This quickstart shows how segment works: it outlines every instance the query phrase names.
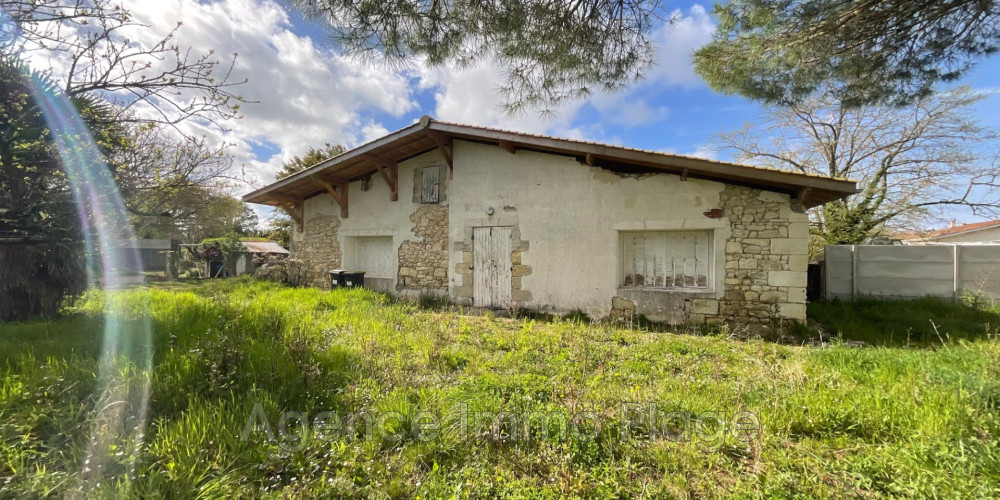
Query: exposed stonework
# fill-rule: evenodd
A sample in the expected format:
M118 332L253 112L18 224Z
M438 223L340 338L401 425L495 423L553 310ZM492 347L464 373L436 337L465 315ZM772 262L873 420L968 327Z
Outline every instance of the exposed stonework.
M397 291L408 290L429 290L448 291L448 255L447 251L448 231L448 205L425 205L416 210L409 218L415 224L411 231L422 240L403 242L398 251L398 261L399 265Z
M768 327L783 319L805 320L805 316L808 222L799 202L793 199L790 204L784 195L743 187L728 185L720 195L720 204L723 214L730 221L731 234L725 246L724 294L722 299L706 298L692 299L689 314L689 321L693 323L715 323L726 321Z
M326 271L341 268L342 254L338 239L338 230L341 224L340 218L335 215L319 215L306 220L305 229L297 240L293 239L291 246L292 257L306 264L307 281L308 285L326 289L330 289L329 276Z

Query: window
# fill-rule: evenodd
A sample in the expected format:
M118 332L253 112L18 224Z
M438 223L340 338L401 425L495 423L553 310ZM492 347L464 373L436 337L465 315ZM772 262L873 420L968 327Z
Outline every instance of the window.
M710 231L643 231L643 232L621 232L622 256L622 286L629 287L671 289L712 289L711 275L712 240Z
M433 167L424 167L422 173L422 186L421 203L428 204L434 204L439 202L439 167L435 166Z
M395 266L393 256L392 236L380 237L359 237L353 238L354 242L355 266L357 270L366 272L367 277L393 277L395 273Z

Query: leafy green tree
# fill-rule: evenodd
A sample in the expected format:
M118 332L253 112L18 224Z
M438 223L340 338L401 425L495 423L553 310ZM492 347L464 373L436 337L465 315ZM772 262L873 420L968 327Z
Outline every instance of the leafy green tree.
M660 0L576 0L571 2L538 0L507 0L500 2L473 0L392 0L380 1L336 0L291 0L307 16L329 25L334 42L349 54L378 57L391 64L419 61L432 65L451 63L466 66L485 60L496 62L503 70L507 81L500 86L510 112L531 108L546 109L565 100L587 95L595 89L614 91L638 79L651 64L654 50L647 35L660 20Z
M276 173L276 180L282 179L304 170L326 160L344 153L347 149L343 145L326 143L321 148L311 147L306 153L300 156L295 156L283 163L282 168ZM268 221L266 234L269 239L287 248L290 246L292 223L290 216L284 208L277 208L273 217Z
M289 160L283 163L282 168L276 173L276 180L282 179L306 169L326 160L346 152L346 148L340 144L334 145L327 143L320 148L310 147L306 153L300 156L294 156Z
M128 191L129 168L149 168L148 179L167 173L142 161L121 161L123 153L130 151L143 126L165 127L182 136L177 124L193 118L216 124L237 116L243 98L231 92L238 83L230 80L228 68L210 51L201 55L177 44L171 33L151 45L128 39L122 31L136 26L128 11L112 0L65 2L50 0L7 0L3 1L4 29L0 31L0 133L0 254L0 319L56 314L64 299L75 296L86 286L84 238L97 230L106 231L109 241L126 235L125 227L110 227L111 221L97 213L79 213L62 158L78 154L101 156L87 159L91 165L111 165L96 173L104 183L87 187L94 198L111 199L114 193L102 191L116 180L126 187L126 199L144 202L152 198L140 190ZM33 91L71 101L100 150L74 151L72 144L90 144L85 137L65 135L82 133L63 126L50 126L42 113L42 104L33 98ZM53 60L71 63L57 72L39 73L22 62ZM56 150L56 138L66 145L62 151Z
M57 314L65 296L76 296L87 287L87 273L81 227L71 189L52 135L65 132L50 130L40 108L33 102L31 85L36 85L40 92L58 92L55 83L43 74L34 72L11 57L0 55L0 179L0 321L21 320L34 316ZM115 133L96 125L108 111L104 104L88 95L79 95L71 102L106 146Z
M713 89L729 94L736 94L770 103L782 104L798 102L835 84L841 104L848 107L874 103L906 104L929 96L938 83L954 81L968 71L980 57L994 53L1000 48L1000 3L996 0L948 0L926 1L900 0L733 0L714 7L720 23L712 41L697 51L694 58L696 70Z
M972 115L972 109L984 96L963 87L954 91L922 98L910 106L902 107L872 105L850 108L829 94L823 94L786 107L778 106L766 108L759 122L719 137L716 145L734 153L737 161L835 178L851 178L859 181L860 192L845 199L825 204L812 212L813 234L822 244L856 244L884 234L890 229L910 229L946 208L962 207L982 216L1000 217L1000 168L982 153L996 144L997 131L981 126Z

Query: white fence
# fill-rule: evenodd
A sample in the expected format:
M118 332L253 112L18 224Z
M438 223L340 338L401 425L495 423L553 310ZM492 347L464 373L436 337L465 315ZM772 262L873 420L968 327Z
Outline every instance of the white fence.
M915 298L929 296L956 298L965 293L1000 298L1000 245L946 245L898 246L830 245L825 248L824 295L826 299L850 299L861 296L904 298Z

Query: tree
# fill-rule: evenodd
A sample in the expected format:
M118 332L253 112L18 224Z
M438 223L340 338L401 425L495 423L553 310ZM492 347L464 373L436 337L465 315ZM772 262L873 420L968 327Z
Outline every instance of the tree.
M60 154L51 137L54 132L49 130L42 112L33 103L30 81L46 92L54 91L55 84L40 73L31 71L9 56L0 55L0 321L24 320L32 316L58 314L65 294L76 295L87 289L86 265L80 240L81 230L76 217L76 208L66 173L62 171ZM82 95L73 101L84 117L100 113L101 107Z
M922 98L908 107L876 106L848 107L828 93L785 107L772 107L764 110L760 124L747 124L741 130L720 136L717 146L735 152L738 161L835 178L849 178L860 180L860 193L824 205L813 212L813 234L826 244L861 243L892 228L913 228L915 222L946 208L962 206L982 216L1000 216L1000 167L984 167L984 152L996 136L995 131L980 126L971 116L972 107L984 97L963 87L954 91Z
M106 245L124 235L105 213L78 211L88 203L74 203L74 191L87 190L88 199L109 200L115 198L112 179L126 180L143 162L116 162L135 139L135 131L153 125L167 127L180 137L179 123L192 118L216 124L236 116L243 98L230 92L235 84L228 77L233 64L225 65L210 51L202 56L175 44L172 33L150 47L128 39L127 30L138 28L127 11L109 0L72 1L42 0L3 0L3 10L15 28L0 31L0 83L4 94L0 109L0 159L3 163L0 231L8 234L0 241L1 253L19 257L3 259L0 314L50 315L57 313L64 298L76 295L87 285L83 243L92 231L104 231ZM45 119L59 118L75 125L76 116L45 116L40 96L52 97L54 102L70 101L83 121L83 130ZM84 162L101 184L83 183L65 172L67 159L88 154ZM43 69L28 67L23 61L52 65ZM92 135L97 148L83 147L89 143ZM97 168L108 163L114 168ZM103 206L118 208L113 202Z
M696 70L715 90L775 104L799 102L835 82L840 85L838 98L842 105L849 107L878 103L905 104L930 96L936 84L954 81L970 69L978 58L996 52L1000 46L1000 3L996 0L946 0L919 2L908 0L734 0L714 7L720 23L712 41L697 51L694 58Z
M320 148L310 147L306 153L300 156L295 156L283 163L282 168L276 173L276 181L285 178L313 166L321 162L346 152L346 148L340 144L334 145L327 143ZM267 237L285 247L289 247L291 238L292 222L290 216L284 208L278 208L268 223Z
M235 182L232 170L232 158L228 153L228 144L214 145L205 139L179 136L169 127L157 124L127 124L127 139L123 147L116 148L109 159L109 164L137 235L141 237L160 238L179 238L182 227L198 216L199 212L209 210L214 199L213 192L223 192Z
M327 143L320 148L310 147L308 151L301 156L294 156L289 160L283 163L282 168L276 173L276 180L280 180L313 166L321 162L346 152L346 148L340 144L334 145Z
M485 60L495 62L504 70L506 81L500 88L510 112L531 108L548 108L565 100L588 95L594 88L612 92L638 79L651 64L654 49L647 36L660 18L660 0L578 0L570 2L538 0L509 0L502 2L485 2L477 0L392 0L381 2L349 0L291 0L308 17L329 24L332 39L349 54L377 57L392 64L419 60L431 65L453 63L466 66Z

